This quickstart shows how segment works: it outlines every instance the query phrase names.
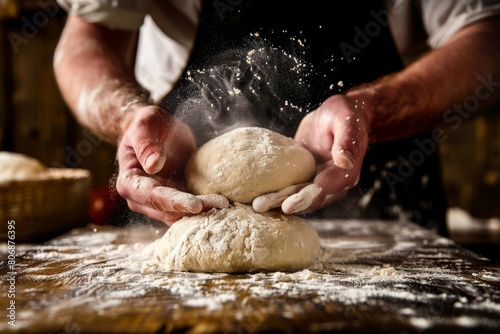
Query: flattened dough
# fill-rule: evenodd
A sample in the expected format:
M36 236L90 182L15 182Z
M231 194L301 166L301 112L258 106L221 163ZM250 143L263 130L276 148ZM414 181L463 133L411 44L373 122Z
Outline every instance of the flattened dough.
M188 162L186 170L186 177L188 189L193 193L198 195L209 194L221 194L227 197L231 202L249 203L259 195L280 190L288 186L308 181L314 174L316 169L315 160L312 153L297 143L293 139L267 129L255 127L244 127L235 129L215 138L201 146L193 155Z
M213 209L206 213L183 218L172 225L163 237L157 241L155 253L167 270L174 271L217 272L236 273L234 272L281 271L301 270L310 266L316 261L320 247L319 237L315 229L305 220L297 216L281 214L277 212L257 213L248 205L236 203L228 209Z

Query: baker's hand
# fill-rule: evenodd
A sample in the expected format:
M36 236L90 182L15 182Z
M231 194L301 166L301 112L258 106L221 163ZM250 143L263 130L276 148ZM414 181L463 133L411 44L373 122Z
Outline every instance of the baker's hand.
M153 106L146 106L133 111L132 119L126 126L124 133L119 143L117 155L119 166L119 174L117 180L117 192L126 199L130 209L166 223L170 225L185 215L196 214L214 207L221 208L229 206L229 201L222 195L212 195L198 196L185 192L184 171L187 160L196 147L194 136L188 127L181 121L171 116L159 107Z
M311 151L316 159L318 170L313 183L294 185L286 188L276 193L267 194L257 197L253 203L255 211L262 212L281 205L283 212L287 214L305 213L314 211L344 197L348 191L358 183L362 164L369 143L369 121L366 113L368 106L355 98L343 95L334 95L326 100L319 108L306 116L302 121L295 136L295 140Z

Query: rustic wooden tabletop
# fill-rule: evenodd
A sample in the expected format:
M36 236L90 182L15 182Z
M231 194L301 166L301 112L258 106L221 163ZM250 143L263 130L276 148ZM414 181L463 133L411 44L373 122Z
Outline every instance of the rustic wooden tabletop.
M164 272L151 254L154 241L164 234L165 229L148 226L138 226L125 228L94 226L78 229L42 245L15 245L15 268L9 268L8 250L4 245L0 268L2 293L0 297L2 317L0 331L12 330L29 333L254 333L320 333L338 331L357 333L369 332L400 333L487 332L498 333L500 329L500 266L460 247L452 241L413 224L405 222L353 221L311 221L322 237L322 252L316 264L304 271L286 273L282 272L231 275L223 274Z

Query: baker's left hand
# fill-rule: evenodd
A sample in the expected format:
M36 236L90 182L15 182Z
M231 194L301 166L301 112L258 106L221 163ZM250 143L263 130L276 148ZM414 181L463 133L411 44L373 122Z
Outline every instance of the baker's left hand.
M344 95L334 95L326 100L319 108L310 113L302 120L295 136L295 140L311 151L315 157L318 168L317 173L312 183L293 185L275 193L266 194L258 197L253 201L253 206L256 211L261 212L280 206L285 214L309 213L344 197L349 189L353 188L359 181L361 168L369 141L370 122L367 113L370 107L358 98Z

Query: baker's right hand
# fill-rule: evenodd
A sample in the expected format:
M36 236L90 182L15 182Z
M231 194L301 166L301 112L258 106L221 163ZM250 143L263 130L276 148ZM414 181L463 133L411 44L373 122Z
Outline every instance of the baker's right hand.
M196 147L194 136L188 126L179 120L171 116L164 110L155 106L144 106L133 111L130 120L126 125L118 146L117 156L119 167L119 174L117 180L117 190L120 195L125 198L131 210L164 222L170 225L185 215L196 214L214 207L221 208L230 206L228 201L223 195L212 195L196 196L185 191L184 169L188 159Z
M364 92L360 93L355 92L348 95L337 94L330 97L323 102L319 108L306 115L301 122L295 136L295 140L306 148L315 156L317 168L313 182L293 185L274 193L265 194L258 197L253 201L253 207L255 211L262 212L279 207L287 214L299 214L310 213L344 197L349 189L353 188L359 182L363 160L368 147L371 124L370 113L373 109L375 95Z

